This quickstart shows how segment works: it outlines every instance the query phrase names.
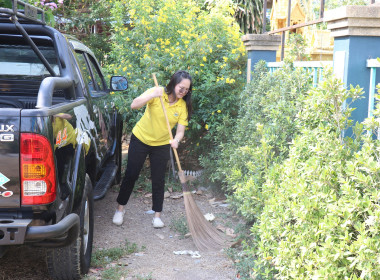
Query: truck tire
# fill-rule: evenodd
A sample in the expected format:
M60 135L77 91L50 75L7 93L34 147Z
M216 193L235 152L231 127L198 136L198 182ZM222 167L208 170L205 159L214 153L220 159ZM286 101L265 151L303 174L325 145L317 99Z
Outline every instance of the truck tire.
M94 223L93 216L93 204L92 185L89 176L86 174L84 191L81 204L78 212L80 219L80 233L76 241L72 245L61 248L48 249L46 252L46 260L49 273L53 279L63 280L80 279L81 275L86 274L90 267L92 250L93 234Z

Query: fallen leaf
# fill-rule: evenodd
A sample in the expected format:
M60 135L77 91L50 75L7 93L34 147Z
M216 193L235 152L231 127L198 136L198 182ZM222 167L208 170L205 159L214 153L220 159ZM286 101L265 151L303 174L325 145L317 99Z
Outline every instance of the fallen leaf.
M98 273L99 269L90 268L89 271L92 273Z
M219 225L215 228L218 230L224 233L226 232L226 228L224 226L220 225Z
M164 239L164 236L161 234L154 234L161 239Z
M243 240L241 239L239 239L239 240L235 242L230 245L231 248L236 248L240 246Z
M215 202L215 198L213 198L209 200L210 205L214 206Z
M173 188L172 187L168 187L168 190L170 193L173 192Z
M152 193L149 193L145 194L145 197L147 198L152 197Z
M226 228L226 232L225 230L226 235L233 237L233 238L236 237L236 234L235 234L233 229L229 228Z
M183 197L183 196L182 192L181 194L171 195L170 197L173 199L178 199Z
M198 195L202 195L203 193L203 191L201 190L197 190L196 193Z
M170 194L167 190L164 194L164 198L169 198L170 196Z

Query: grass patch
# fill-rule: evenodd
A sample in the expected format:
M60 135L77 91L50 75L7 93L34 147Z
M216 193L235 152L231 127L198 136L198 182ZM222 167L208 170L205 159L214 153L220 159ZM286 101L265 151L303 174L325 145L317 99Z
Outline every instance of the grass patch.
M239 279L245 280L252 279L259 279L261 280L263 278L253 278L252 269L255 265L256 259L255 257L243 251L240 250L242 249L228 248L226 252L228 257L234 261L234 265L239 275Z
M134 276L137 278L135 279L142 280L153 280L152 273L150 272L147 276L142 276L138 275Z
M93 252L91 263L93 267L104 267L108 264L112 262L117 260L126 255L129 255L133 253L138 251L138 247L135 243L131 243L126 240L125 243L126 244L122 247L105 249L103 250L97 250L94 254Z
M122 279L122 277L126 275L126 269L121 267L114 267L107 269L103 271L101 275L101 279L114 280L118 280Z
M180 239L186 238L185 237L185 236L189 231L187 224L186 217L184 216L180 216L180 217L172 219L169 225L170 229L180 234Z

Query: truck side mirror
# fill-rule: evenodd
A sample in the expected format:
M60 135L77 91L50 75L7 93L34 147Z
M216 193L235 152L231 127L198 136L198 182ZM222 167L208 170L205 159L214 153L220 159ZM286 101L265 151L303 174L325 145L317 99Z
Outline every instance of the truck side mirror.
M128 82L126 78L127 77L121 76L112 76L110 80L110 87L112 91L122 91L127 89L128 87Z

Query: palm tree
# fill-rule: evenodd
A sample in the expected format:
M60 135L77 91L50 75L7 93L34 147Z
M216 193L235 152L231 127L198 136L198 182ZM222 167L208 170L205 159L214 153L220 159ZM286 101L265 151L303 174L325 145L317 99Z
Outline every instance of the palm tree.
M240 26L241 32L245 34L250 33L256 34L261 33L263 20L262 16L263 12L263 0L233 0L236 6L235 17Z

